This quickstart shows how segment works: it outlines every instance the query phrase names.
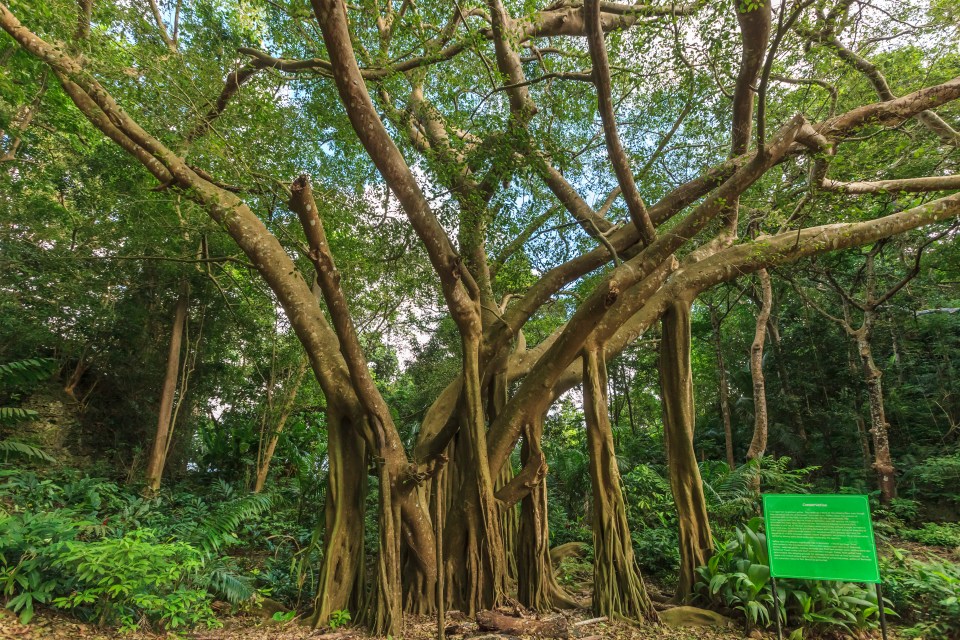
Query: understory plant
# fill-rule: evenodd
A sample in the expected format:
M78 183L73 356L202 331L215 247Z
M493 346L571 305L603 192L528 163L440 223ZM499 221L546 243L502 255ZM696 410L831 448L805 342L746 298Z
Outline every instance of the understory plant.
M717 544L717 549L706 565L698 568L697 599L707 605L743 619L748 628L770 626L774 621L774 602L766 541L761 518L753 518L745 526L737 527L729 540ZM875 589L859 584L809 580L781 579L776 586L780 607L778 613L783 625L802 627L801 634L825 636L844 634L848 637L876 628L879 623L879 612ZM894 615L893 609L886 608L887 615Z
M208 591L196 586L204 565L201 553L191 545L181 542L158 542L154 531L140 530L116 539L106 539L93 542L66 542L53 565L69 584L70 593L52 600L54 606L84 613L99 624L115 624L123 631L135 630L146 620L151 626L166 629L217 625Z
M250 523L268 514L274 498L269 495L251 495L214 483L203 497L181 491L146 499L108 480L58 472L46 476L31 470L0 465L0 592L5 606L27 623L33 618L37 604L67 609L82 618L127 630L142 628L172 630L217 624L211 606L215 597L237 605L250 601L258 594L250 573L240 560L225 553L246 538L270 537L267 531Z
M893 549L890 556L882 562L882 572L885 592L898 610L906 612L905 621L913 625L907 632L907 637L940 638L960 638L960 565L931 556L922 561L903 550Z

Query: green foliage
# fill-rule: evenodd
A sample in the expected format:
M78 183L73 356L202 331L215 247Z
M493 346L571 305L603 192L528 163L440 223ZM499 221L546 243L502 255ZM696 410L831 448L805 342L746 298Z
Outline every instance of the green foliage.
M0 363L0 384L6 389L17 388L32 385L49 378L56 363L53 359L39 358L30 358L22 360L4 363Z
M215 485L208 497L213 508L196 496L180 493L147 500L105 480L65 474L44 478L31 471L0 469L0 505L11 505L0 521L0 587L9 607L28 623L38 603L69 609L85 618L131 630L142 624L158 629L176 629L217 624L210 606L214 595L236 605L251 600L258 592L251 577L238 561L223 552L240 541L254 521L261 519L275 502L274 496L237 493L230 485Z
M347 624L351 621L351 613L347 610L335 610L330 614L329 623L330 628L335 630Z
M921 543L926 545L939 546L954 549L960 549L960 524L954 523L926 523L919 529L909 529L900 531L900 536L905 539Z
M765 626L770 623L773 604L772 592L768 585L770 574L765 537L760 531L760 519L754 519L747 526L735 529L735 537L719 546L706 565L697 569L698 579L698 594L709 604L739 612L746 620L750 627L760 625Z
M562 559L555 569L557 579L565 586L572 587L583 584L592 578L593 570L593 565L592 558L582 558L575 556L569 556Z
M54 458L40 448L30 445L12 440L7 439L5 440L0 440L0 455L3 455L5 460L12 455L44 462L55 462ZM2 415L5 408L0 408L0 419L2 419Z
M955 563L932 557L924 561L912 557L908 553L894 548L891 556L882 562L882 574L884 578L884 590L898 611L905 612L905 620L914 624L913 628L905 631L906 637L952 638L960 635L960 567Z
M636 559L644 575L657 578L668 583L675 579L680 565L679 544L677 532L671 528L647 528L631 532L631 537Z
M73 518L73 513L60 510L53 511L0 516L0 584L8 608L19 614L21 622L25 624L32 619L36 603L49 603L56 592L64 590L67 586L58 574L56 563L64 546L78 537L84 529L93 523Z
M16 398L19 392L47 378L51 375L55 361L48 359L33 358L0 364L0 399L3 395ZM0 452L7 460L11 455L43 462L55 462L54 458L39 448L26 443L8 439L0 439ZM0 405L0 426L12 425L33 419L38 416L36 411L19 407Z
M291 610L287 612L279 611L275 612L272 616L272 619L277 622L288 622L297 616L296 611Z
M918 498L922 497L926 503L936 499L942 500L948 504L960 507L960 450L949 455L933 456L919 460L911 459L901 484L904 488L906 494Z
M737 527L732 538L719 545L707 565L698 568L697 596L703 603L738 615L746 621L748 626L769 626L773 620L774 603L765 535L761 532L762 520L756 517L743 527ZM875 628L880 620L874 589L855 584L824 581L780 579L777 586L781 608L778 613L785 624L798 624L815 633L841 630L847 634ZM887 608L888 615L893 615L893 610Z
M202 549L208 558L225 546L237 542L236 532L243 522L257 517L269 509L272 503L272 497L266 494L253 494L235 498L224 503L214 512L200 522L190 540Z
M107 539L94 542L67 542L53 565L69 580L70 594L52 600L55 607L80 611L102 624L116 624L123 630L138 629L144 620L163 629L217 625L208 593L192 585L204 566L202 555L193 547L183 542L157 543L155 532L146 529L115 539Z

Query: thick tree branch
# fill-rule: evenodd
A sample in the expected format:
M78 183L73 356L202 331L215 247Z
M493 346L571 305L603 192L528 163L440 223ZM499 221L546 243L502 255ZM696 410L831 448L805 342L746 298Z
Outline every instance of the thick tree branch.
M887 101L892 101L896 99L883 73L871 62L843 45L836 36L825 32L818 34L806 34L813 37L818 41L834 49L840 58L862 73L870 82L881 99ZM960 133L955 130L937 114L931 110L920 111L916 116L924 126L937 135L944 144L960 145Z
M318 281L339 341L339 349L345 361L353 386L375 429L376 442L369 443L375 451L382 452L388 447L397 447L398 443L394 441L396 432L389 409L373 380L352 319L346 299L340 286L340 275L329 247L308 176L302 175L291 186L290 208L297 214L308 242L309 257L315 268Z
M597 88L598 104L608 155L627 205L632 222L638 230L645 245L651 244L657 236L645 205L636 186L628 158L619 137L611 92L611 84L609 64L600 18L600 0L586 0L584 6L587 31L587 38L593 69L594 82Z
M825 190L851 194L890 193L909 192L925 192L960 189L960 174L954 175L872 181L862 181L844 182L825 179L820 186Z
M252 66L244 66L230 73L227 77L222 90L216 101L212 104L207 112L186 136L186 141L191 142L206 134L212 126L213 121L223 113L228 103L244 84L256 74L259 68Z
M447 304L455 321L463 329L471 326L474 332L479 332L479 309L471 297L476 295L477 287L469 273L462 268L461 261L448 236L433 213L420 187L398 149L384 127L368 93L354 54L344 6L339 0L311 0L322 30L329 54L335 82L352 125L360 141L397 198L427 251L434 269L439 277Z

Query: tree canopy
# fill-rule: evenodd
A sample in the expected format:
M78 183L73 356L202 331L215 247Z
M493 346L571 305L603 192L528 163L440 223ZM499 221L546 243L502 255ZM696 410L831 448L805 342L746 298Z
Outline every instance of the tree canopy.
M656 621L636 558L633 467L656 449L677 514L676 600L688 601L713 550L711 486L701 477L704 457L761 470L772 451L838 474L841 441L863 452L851 462L887 508L897 496L898 459L910 449L890 429L917 421L916 443L956 442L956 227L960 204L960 37L954 3L829 0L627 3L601 1L185 0L0 2L0 265L1 356L9 360L41 355L58 358L65 389L131 468L143 464L149 494L175 464L253 478L254 491L263 491L276 450L324 432L324 463L296 473L327 477L323 551L312 618L319 625L349 607L375 632L398 634L408 613L487 610L514 598L535 611L576 604L550 562L555 491L589 502L594 560L592 607L597 615ZM363 545L369 474L377 488L375 569L366 581ZM256 452L252 470L237 466L248 451ZM821 423L845 414L846 426Z

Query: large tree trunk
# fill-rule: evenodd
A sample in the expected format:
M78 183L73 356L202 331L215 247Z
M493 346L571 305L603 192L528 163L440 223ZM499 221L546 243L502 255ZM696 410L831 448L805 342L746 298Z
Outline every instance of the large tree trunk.
M446 539L443 546L447 551L446 561L450 606L471 615L482 609L492 608L501 603L507 594L507 566L501 526L501 511L494 496L494 479L488 464L484 400L480 382L478 344L466 336L463 341L463 353L464 357L461 426L456 438L453 465L456 474L457 488L448 513Z
M678 513L681 563L675 600L687 601L691 596L696 577L696 567L706 564L713 551L712 539L702 482L693 445L694 425L695 416L691 362L690 301L678 299L671 302L662 319L662 336L660 354L660 379L664 419L664 432L670 484Z
M556 607L573 608L578 605L557 582L550 557L547 490L545 478L541 478L522 500L517 548L517 597L520 603L529 608L539 611L545 611ZM540 443L542 435L542 419L529 426L524 432L521 450L521 464L525 466L533 460L542 459L543 455Z
M865 382L867 389L871 419L871 432L874 448L874 470L877 475L881 504L888 505L897 495L895 469L890 452L888 436L888 424L886 420L882 384L881 379L882 375L873 358L867 320L857 338L857 346L863 366Z
M367 492L367 457L366 448L357 428L336 410L328 407L327 416L328 448L328 483L325 510L324 558L320 569L318 593L315 601L312 621L315 626L326 624L333 612L339 610L359 611L362 603L364 566L364 503Z
M710 314L717 362L719 395L719 401L725 437L725 450L728 467L732 470L736 465L733 446L732 423L729 401L729 389L725 364L722 351L721 328L720 319L715 309L711 305Z
M614 447L613 434L607 411L607 380L602 347L584 350L583 359L583 389L593 500L594 579L592 605L595 615L634 620L657 620L657 615L646 593L639 568L635 561L618 466Z
M176 303L165 375L161 393L156 433L150 455L148 459L145 475L147 494L155 494L159 489L173 428L172 422L174 399L180 367L180 359L181 345L186 321L189 302L189 289L185 279L181 284L180 292Z
M755 333L751 348L750 360L754 405L754 431L747 453L747 460L756 460L762 457L766 450L768 435L768 420L763 361L766 332L772 306L772 291L770 277L766 269L759 269L757 275L761 287L760 306L756 319ZM759 492L760 488L759 472L753 476L750 484L754 491Z

